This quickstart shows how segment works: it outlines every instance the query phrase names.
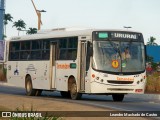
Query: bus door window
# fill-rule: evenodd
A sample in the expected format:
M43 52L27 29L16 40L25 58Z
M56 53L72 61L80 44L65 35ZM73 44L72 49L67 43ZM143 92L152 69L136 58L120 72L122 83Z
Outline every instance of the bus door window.
M91 43L88 42L87 44L87 48L86 61L86 71L90 70L89 69L90 63L90 59L92 50Z
M42 47L42 59L47 60L49 60L50 56L50 40L43 40Z
M50 55L50 51L48 50L43 50L42 53L42 58L45 60L49 60Z

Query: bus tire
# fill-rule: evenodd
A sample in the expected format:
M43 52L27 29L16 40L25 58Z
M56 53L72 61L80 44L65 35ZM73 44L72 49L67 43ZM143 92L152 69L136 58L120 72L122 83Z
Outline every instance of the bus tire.
M70 93L68 92L62 91L60 92L62 97L67 98L71 98Z
M37 90L33 89L31 78L32 77L28 76L27 75L25 83L26 95L29 96L35 96L36 95L36 91Z
M112 94L113 101L115 101L119 102L123 101L124 97L124 94Z
M75 82L73 82L71 86L70 93L71 99L76 100L81 99L82 94L77 92L77 86Z

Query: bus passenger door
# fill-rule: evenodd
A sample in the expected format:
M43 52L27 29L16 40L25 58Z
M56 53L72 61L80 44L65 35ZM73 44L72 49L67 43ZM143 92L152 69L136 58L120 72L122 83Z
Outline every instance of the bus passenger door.
M54 89L55 87L56 89L56 83L55 85L56 81L56 65L57 53L56 55L57 51L57 43L56 42L52 42L50 48L50 88Z
M79 48L81 48L80 53L80 70L79 74L81 75L79 75L80 77L79 81L80 79L80 91L83 92L85 91L85 82L86 68L86 48L87 50L86 45L87 45L86 41L82 41L81 43L81 47Z

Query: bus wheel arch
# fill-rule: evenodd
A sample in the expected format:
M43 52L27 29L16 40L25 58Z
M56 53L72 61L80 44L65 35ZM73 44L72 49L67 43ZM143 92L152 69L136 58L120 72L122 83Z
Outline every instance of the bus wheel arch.
M71 89L72 83L76 83L75 77L72 75L71 75L68 80L68 91L72 90Z
M68 80L68 90L70 93L70 95L71 99L75 99L73 100L80 99L82 95L82 94L78 92L77 87L76 81L74 76L71 75Z
M25 78L25 83L26 95L29 96L34 96L36 94L36 90L34 89L33 88L31 76L28 74L27 74Z

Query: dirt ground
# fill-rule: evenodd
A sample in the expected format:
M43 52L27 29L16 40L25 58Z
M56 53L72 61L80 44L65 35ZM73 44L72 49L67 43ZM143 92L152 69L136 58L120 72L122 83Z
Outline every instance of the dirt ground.
M35 112L36 111L112 111L111 109L107 109L90 106L83 105L79 104L71 103L67 102L55 101L51 98L44 98L40 97L40 99L38 99L34 97L27 97L15 95L0 94L0 105L3 109L3 107L7 108L4 110L11 110L16 111L17 107L20 110L24 110L31 111L32 105ZM118 120L134 120L136 119L141 120L145 120L148 118L134 117L62 117L61 120Z

